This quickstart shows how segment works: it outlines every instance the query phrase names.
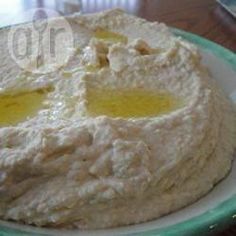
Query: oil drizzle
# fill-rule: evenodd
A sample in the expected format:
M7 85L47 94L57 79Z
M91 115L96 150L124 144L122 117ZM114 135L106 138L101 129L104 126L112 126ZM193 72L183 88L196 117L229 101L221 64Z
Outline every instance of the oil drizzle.
M94 37L101 40L107 41L113 43L125 43L125 45L128 41L128 38L125 36L121 34L114 32L102 29L97 29L94 34Z
M0 126L16 125L17 123L22 122L36 115L39 110L43 107L43 102L46 98L47 90L35 90L37 91L27 92L22 92L18 94L12 95L0 95Z
M96 116L104 115L115 118L115 117L128 118L152 117L167 113L179 108L182 103L182 99L178 98L171 94L167 92L147 91L139 89L126 90L120 91L122 90L96 89L89 89L87 92L87 109L88 115L95 117Z

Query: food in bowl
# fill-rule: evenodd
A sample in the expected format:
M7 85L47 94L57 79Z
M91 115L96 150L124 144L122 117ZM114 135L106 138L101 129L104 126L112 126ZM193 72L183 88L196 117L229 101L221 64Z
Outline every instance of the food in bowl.
M19 69L15 72L18 80L7 70L14 67L8 54L2 54L0 88L0 215L1 219L48 227L90 229L114 227L148 221L177 210L194 202L211 190L215 185L229 173L233 159L233 154L236 144L236 114L232 103L223 93L201 62L199 51L193 44L173 35L165 24L155 22L151 23L118 10L113 10L94 14L68 17L75 36L75 50L68 63L51 73L42 76ZM6 29L2 34L8 34Z

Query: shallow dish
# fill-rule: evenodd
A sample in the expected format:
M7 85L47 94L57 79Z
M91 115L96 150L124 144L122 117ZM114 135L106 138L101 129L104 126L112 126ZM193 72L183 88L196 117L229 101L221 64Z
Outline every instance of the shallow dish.
M36 236L41 235L62 235L95 236L121 235L132 236L177 235L175 236L184 235L197 235L217 230L231 223L236 222L236 187L235 183L236 179L236 162L234 162L230 175L222 181L208 194L193 204L183 209L156 220L141 224L105 230L88 231L68 230L55 230L32 227L18 224L0 221L0 235L9 236L32 235ZM177 29L173 29L174 33L200 46L204 64L208 66L213 76L218 82L226 93L236 102L236 57L234 53L212 42L195 35Z

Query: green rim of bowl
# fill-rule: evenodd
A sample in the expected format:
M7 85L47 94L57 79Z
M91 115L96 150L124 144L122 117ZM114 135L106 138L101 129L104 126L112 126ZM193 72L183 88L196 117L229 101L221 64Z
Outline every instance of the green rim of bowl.
M192 218L176 224L169 226L156 229L148 230L141 232L126 234L128 236L180 236L199 235L203 233L207 233L216 230L221 229L227 225L234 223L236 223L236 195L234 195L225 201L224 201L214 208L209 210L204 213ZM236 71L236 55L231 51L211 41L191 33L186 32L175 28L170 29L174 34L195 44L199 46L205 50L209 51L221 59L228 64ZM27 230L21 229L11 228L7 226L0 226L0 236L21 236L30 235L34 236L45 235L49 235L48 233L40 231L36 232L30 232L31 230Z
M204 49L204 50L209 51L215 55L220 58L225 62L231 67L235 70L236 70L236 54L228 49L221 46L220 45L209 40L200 36L175 28L171 28L171 30L174 34L195 44L199 46Z

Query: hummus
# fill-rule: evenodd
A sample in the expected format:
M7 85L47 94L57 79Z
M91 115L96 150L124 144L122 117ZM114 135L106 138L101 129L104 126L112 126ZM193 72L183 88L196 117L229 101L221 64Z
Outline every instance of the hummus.
M225 177L231 167L236 140L236 129L235 112L231 103L218 87L201 62L198 50L195 46L173 35L165 25L160 23L152 23L126 14L118 9L96 14L67 17L75 36L75 50L68 63L54 72L43 75L30 73L16 67L4 46L7 38L8 30L1 30L0 45L1 45L0 112L0 218L39 226L88 229L95 228L105 228L144 222L174 211L192 203L207 193L220 180Z

